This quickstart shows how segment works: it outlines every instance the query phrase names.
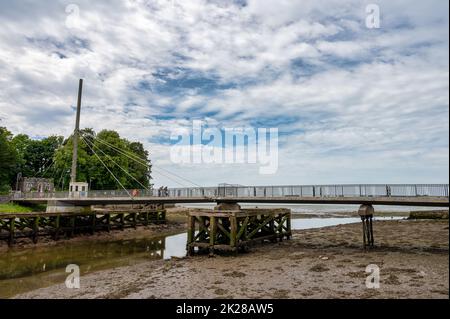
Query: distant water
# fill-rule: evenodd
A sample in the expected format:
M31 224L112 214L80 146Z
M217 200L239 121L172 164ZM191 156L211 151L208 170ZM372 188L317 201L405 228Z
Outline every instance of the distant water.
M285 208L289 209L293 212L308 214L334 213L343 212L354 212L358 211L359 205L345 205L323 204L290 204L286 205L280 204L265 204L261 205L247 204L241 204L241 208L271 208L275 207L280 208ZM382 212L405 212L427 210L448 210L448 208L436 208L418 207L398 206L394 206L374 205L375 211ZM196 208L213 209L216 204L210 203L203 203L199 204L184 204L179 206L191 208Z
M312 229L333 226L347 224L358 223L362 222L360 218L345 218L333 217L331 218L308 218L292 219L291 224L292 230L299 230ZM404 219L404 217L375 217L374 220L400 220Z

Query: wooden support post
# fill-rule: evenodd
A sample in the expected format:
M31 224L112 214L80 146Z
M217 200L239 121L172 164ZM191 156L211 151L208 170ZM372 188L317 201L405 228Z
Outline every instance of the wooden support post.
M73 237L75 235L76 223L76 216L71 216L70 219L70 229L71 227L70 233L70 237Z
M230 245L233 251L235 251L237 247L237 241L236 243L237 233L237 219L235 215L231 216L230 217Z
M59 239L60 225L60 215L57 215L55 218L54 229L55 227L54 234L54 240L58 241L57 240Z
M238 233L236 239L238 243L241 238L244 240L246 239L247 235L247 228L249 221L250 220L248 216L247 216L243 222L243 223Z
M190 213L188 217L188 243L187 248L189 256L193 254L194 248L201 252L209 249L210 254L214 253L218 250L224 250L233 252L244 251L251 245L258 242L262 242L290 235L289 210L283 210L275 211L254 209L234 211L217 209L213 212L198 212Z
M145 226L148 226L149 224L149 212L145 212L144 215L145 213Z
M288 217L286 221L287 225L287 239L291 239L292 237L292 232L291 217L291 213L288 213Z
M35 217L33 221L33 230L32 239L34 244L36 244L38 242L39 226L39 217Z
M132 225L135 230L137 227L136 213L131 213L132 217Z
M94 234L95 233L96 225L96 214L94 213L95 214L91 214L91 234Z
M120 229L123 230L124 230L125 222L124 213L121 213L120 216Z
M369 220L370 236L370 246L373 247L374 245L373 227L372 217L371 216Z
M273 219L269 222L269 226L271 235L275 235L276 234L275 223L275 219ZM275 237L270 241L274 243L277 242L277 238Z
M10 232L9 237L9 243L8 241L9 246L13 246L15 242L15 217L11 218L10 217L9 224L10 224L9 231Z
M372 205L361 205L358 212L361 218L363 226L363 241L364 249L371 248L374 246L374 242L373 229L372 221L374 213L374 209Z
M205 217L201 216L197 217L197 218L199 226L199 240L203 242L205 239L206 232L205 228Z
M216 240L216 235L217 229L216 218L215 216L211 216L210 219L210 255L214 254L214 247Z
M194 216L189 216L188 219L188 227L187 231L188 235L187 246L187 251L188 255L192 255L194 252L194 248L192 245L194 241L195 235L195 220L196 220Z
M108 212L106 215L107 233L108 231L108 234L111 230L111 213Z

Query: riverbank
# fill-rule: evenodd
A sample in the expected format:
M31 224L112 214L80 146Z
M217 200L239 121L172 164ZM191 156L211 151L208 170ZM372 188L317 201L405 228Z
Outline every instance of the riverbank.
M81 289L71 290L60 284L16 296L18 298L284 298L448 298L449 286L449 262L448 221L428 220L403 220L399 221L376 221L374 224L376 248L368 253L361 250L361 227L359 223L307 230L294 231L292 240L272 245L257 246L248 253L234 257L218 256L211 258L200 256L179 259L148 261L133 265L90 273L81 277ZM367 274L365 270L369 264L376 264L380 269L380 289L368 289L365 284Z

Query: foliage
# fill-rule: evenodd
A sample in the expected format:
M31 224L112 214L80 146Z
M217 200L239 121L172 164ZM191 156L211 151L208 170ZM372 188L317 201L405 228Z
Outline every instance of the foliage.
M117 132L110 130L103 130L97 134L91 129L85 129L80 132L84 138L79 138L77 180L89 182L91 189L121 189L120 183L127 189L140 189L149 187L150 181L151 166L148 153L141 143L129 141L121 137ZM72 160L73 142L73 135L65 140L62 136L52 136L39 140L31 139L28 135L22 134L14 136L5 128L0 127L0 191L8 192L11 186L15 187L16 176L20 171L24 177L35 177L54 178L55 188L67 190L70 180L70 172ZM118 179L120 185L116 180L113 175Z
M77 176L77 180L89 182L91 189L120 189L121 185L127 189L140 189L149 187L150 183L150 162L148 158L149 155L140 142L131 142L121 137L117 132L110 130L103 130L96 135L91 129L85 129L80 132L84 137L79 140ZM72 158L73 136L71 136L65 142L63 147L57 150L55 157L55 166L56 170L60 176L57 182L58 187L67 186L70 180L70 170ZM139 164L130 158L140 158L139 162L146 164L146 165Z
M6 203L8 204L0 204L0 213L27 213L41 211L46 208L41 206L43 205L34 205L26 206L10 203Z
M32 140L27 135L21 134L16 136L12 139L12 143L18 154L18 172L22 172L22 175L28 177L38 177L49 178L54 177L55 171L53 167L53 163L55 151L62 145L64 138L60 136L52 136L39 140Z
M17 152L11 143L12 135L6 128L0 126L0 190L5 191L6 187L10 185L14 177L17 167Z

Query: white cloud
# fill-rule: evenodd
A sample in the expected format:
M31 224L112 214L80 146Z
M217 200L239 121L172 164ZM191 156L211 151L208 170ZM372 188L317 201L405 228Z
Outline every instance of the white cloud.
M24 132L34 136L57 134L69 135L72 129L78 77L86 79L82 125L96 129L116 129L126 137L142 141L150 150L154 162L201 184L224 182L247 184L346 182L390 182L399 181L438 182L448 180L448 94L449 88L448 51L448 2L378 1L382 15L382 29L369 31L364 26L366 2L353 0L301 1L250 0L244 6L228 1L194 0L190 1L142 0L116 1L75 1L80 9L79 28L66 28L66 1L55 1L0 3L0 119L14 133ZM169 162L169 146L157 141L169 138L173 128L191 125L190 118L210 118L210 122L222 126L244 126L253 123L278 125L281 133L280 168L275 176L259 176L256 167L240 165L214 167L206 166L178 167ZM173 183L160 176L162 183Z

